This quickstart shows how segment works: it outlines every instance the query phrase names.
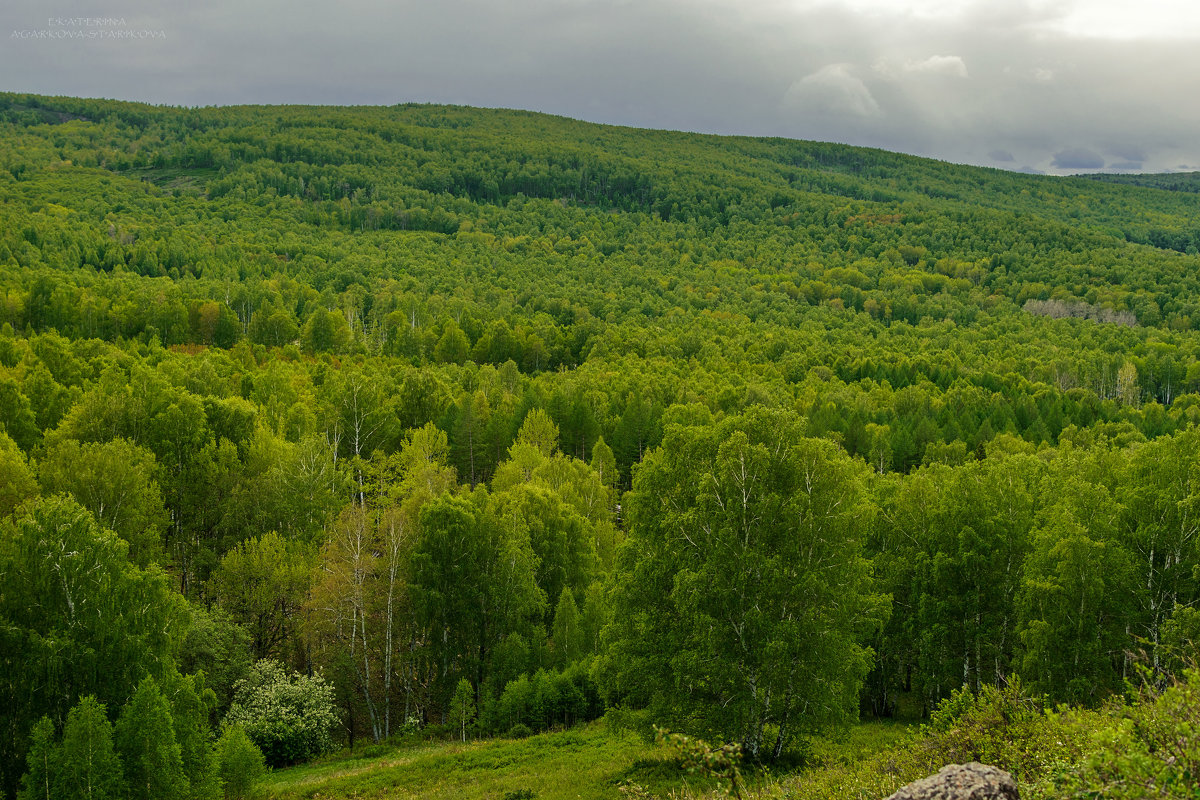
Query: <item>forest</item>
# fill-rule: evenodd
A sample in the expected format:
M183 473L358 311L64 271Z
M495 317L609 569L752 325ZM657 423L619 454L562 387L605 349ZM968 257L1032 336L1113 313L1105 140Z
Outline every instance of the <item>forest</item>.
M1152 730L1118 716L1186 693L1200 634L1200 237L1196 175L1043 177L956 165L843 145L616 128L526 112L443 106L177 108L101 100L0 93L0 795L7 798L228 798L249 796L264 770L299 764L344 747L414 736L519 737L600 718L648 732L652 725L737 745L748 765L799 765L818 736L861 719L925 720L935 743L955 721L1015 702L1101 713L1095 747L1146 748L1155 787L1174 785L1200 756L1155 762ZM1125 779L1097 768L1073 779L1094 788Z

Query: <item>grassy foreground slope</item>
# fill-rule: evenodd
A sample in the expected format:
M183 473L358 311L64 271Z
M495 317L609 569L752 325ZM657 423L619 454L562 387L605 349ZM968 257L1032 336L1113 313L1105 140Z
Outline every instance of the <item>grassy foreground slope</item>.
M1003 689L955 692L920 728L885 722L861 723L812 742L801 764L771 772L747 770L735 791L729 782L682 770L678 750L647 743L627 732L613 731L603 722L523 739L371 748L358 757L347 755L271 774L262 788L271 798L407 798L535 800L625 798L634 800L738 797L757 800L877 800L949 763L979 761L1001 767L1013 775L1024 800L1062 800L1099 797L1126 800L1154 797L1189 800L1196 798L1196 776L1200 766L1200 672L1191 671L1185 679L1160 689L1131 687L1127 696L1096 710L1049 706L1016 682Z
M369 748L361 758L348 755L272 773L263 786L268 797L284 799L319 797L327 798L370 797L407 798L437 797L458 800L511 797L539 798L543 800L566 800L616 797L620 780L632 779L634 763L651 755L652 747L631 734L611 734L602 723L585 728L534 736L529 738L421 744L393 749Z
M609 800L641 789L658 796L692 797L722 791L723 785L712 778L682 771L665 747L649 743L629 732L613 731L602 721L582 727L518 739L426 743L397 747L367 747L357 756L347 752L313 764L272 772L262 786L268 797L286 800L305 798L436 798L447 800L484 800L488 798L519 798L543 800ZM773 776L769 774L748 774L748 790L755 796L770 797L797 790L816 792L842 784L848 770L904 741L909 728L897 723L874 722L856 725L835 738L815 741L811 755L814 768Z

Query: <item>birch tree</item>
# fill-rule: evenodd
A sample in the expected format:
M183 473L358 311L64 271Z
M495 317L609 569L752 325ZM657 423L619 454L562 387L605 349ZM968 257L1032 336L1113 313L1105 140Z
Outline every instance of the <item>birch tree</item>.
M85 800L115 800L126 795L126 790L121 762L114 748L113 739L113 727L107 718L105 708L92 695L81 699L68 715L59 752L58 772L55 782L58 797Z
M648 703L658 719L674 726L739 740L752 758L776 759L790 740L852 717L857 710L858 690L870 664L870 652L858 643L869 628L881 621L884 601L872 592L867 561L862 556L862 532L872 513L862 491L863 470L828 442L803 438L803 421L786 412L753 408L714 427L669 426L661 447L647 456L636 475L630 500L631 534L623 556L604 672L611 700Z
M409 589L412 551L416 541L416 521L422 507L433 498L455 487L454 470L446 466L446 434L430 425L409 433L400 453L368 462L364 467L361 499L348 506L331 526L318 560L308 606L313 615L309 625L321 652L317 655L346 680L376 742L389 737L393 730L394 713L399 713L401 721L425 706L427 644L415 620Z
M105 443L81 443L68 439L53 445L40 465L39 478L48 493L68 493L93 514L97 521L129 543L131 559L142 566L161 559L163 535L168 523L161 490L154 476L157 466L152 452L119 438Z
M1200 558L1200 460L1196 457L1200 444L1200 430L1193 428L1184 433L1143 444L1134 453L1118 496L1125 507L1121 535L1122 543L1136 558L1139 579L1137 631L1147 642L1152 666L1157 672L1162 668L1160 650L1162 625L1178 605L1190 605L1200 599L1200 581L1194 566Z
M23 757L29 730L44 715L62 721L79 698L90 694L109 707L120 707L146 673L160 673L170 662L187 620L186 602L171 590L166 576L155 567L144 571L128 563L126 543L98 526L92 516L71 499L57 497L37 501L18 519L0 528L0 575L4 576L0 607L0 697L6 698L5 725L0 730L0 766L5 784L2 790L11 795L24 768Z

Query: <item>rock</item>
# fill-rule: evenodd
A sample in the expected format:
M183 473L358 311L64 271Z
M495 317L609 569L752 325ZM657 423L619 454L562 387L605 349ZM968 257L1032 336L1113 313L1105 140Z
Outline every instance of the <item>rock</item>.
M1019 793L1015 782L1009 773L998 768L976 762L946 765L935 775L919 780L900 789L885 800L1019 800Z

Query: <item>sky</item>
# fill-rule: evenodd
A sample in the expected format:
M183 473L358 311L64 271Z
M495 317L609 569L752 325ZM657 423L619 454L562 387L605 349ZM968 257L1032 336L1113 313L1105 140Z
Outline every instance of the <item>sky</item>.
M955 162L1047 173L1200 170L1200 0L437 0L4 0L0 13L0 90L120 99L189 106L253 103L377 104L430 102L527 109L605 123L712 133L801 138L877 147Z

